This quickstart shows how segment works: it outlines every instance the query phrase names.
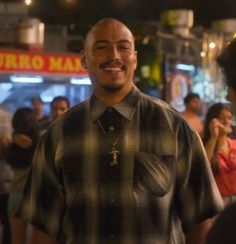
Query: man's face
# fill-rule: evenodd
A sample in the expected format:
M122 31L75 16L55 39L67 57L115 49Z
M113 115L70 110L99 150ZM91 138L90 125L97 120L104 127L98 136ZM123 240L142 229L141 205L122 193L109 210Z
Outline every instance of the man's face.
M89 74L94 88L95 94L97 90L98 91L116 92L126 87L131 87L133 82L133 78L134 72L136 68L137 57L136 52L134 49L134 42L133 37L131 33L127 28L127 27L118 22L114 21L110 22L103 23L95 27L93 31L89 35L86 40L85 49L85 55L83 60L88 69Z
M43 113L43 103L41 101L37 100L35 100L32 104L34 110L36 115L39 115Z
M200 115L202 111L202 103L200 99L196 97L192 99L190 103L191 110L198 115Z
M69 109L67 103L64 101L57 101L52 104L51 113L51 119L54 120L58 118L62 115Z

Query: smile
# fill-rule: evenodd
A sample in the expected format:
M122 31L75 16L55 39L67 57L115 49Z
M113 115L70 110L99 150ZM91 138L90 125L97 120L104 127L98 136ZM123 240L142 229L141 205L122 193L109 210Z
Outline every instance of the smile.
M122 71L122 68L120 67L104 67L105 72L106 71L113 72L118 72Z

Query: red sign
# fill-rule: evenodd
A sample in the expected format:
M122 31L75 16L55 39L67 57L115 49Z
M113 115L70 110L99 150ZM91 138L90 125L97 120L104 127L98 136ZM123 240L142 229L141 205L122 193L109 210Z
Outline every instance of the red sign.
M17 73L47 75L72 76L82 76L87 75L87 70L82 67L81 62L80 56L76 54L54 54L38 52L17 51L13 50L0 50L0 73Z

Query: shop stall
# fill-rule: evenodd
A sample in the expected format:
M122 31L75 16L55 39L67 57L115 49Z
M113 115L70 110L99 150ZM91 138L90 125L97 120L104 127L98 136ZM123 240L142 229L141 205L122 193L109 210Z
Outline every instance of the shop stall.
M66 53L49 53L33 51L28 51L9 49L2 49L0 52L0 103L4 108L10 112L14 112L17 107L24 106L30 106L31 97L40 96L45 103L45 109L49 111L49 104L54 97L60 95L67 96L69 99L72 105L79 103L88 97L91 93L90 81L86 70L81 66L80 54Z

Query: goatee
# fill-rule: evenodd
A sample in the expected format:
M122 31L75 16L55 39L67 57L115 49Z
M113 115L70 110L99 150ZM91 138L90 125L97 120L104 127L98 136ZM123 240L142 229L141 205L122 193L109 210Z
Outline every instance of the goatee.
M113 93L120 91L122 89L123 85L121 84L116 85L112 84L113 85L104 85L103 88L107 91Z

